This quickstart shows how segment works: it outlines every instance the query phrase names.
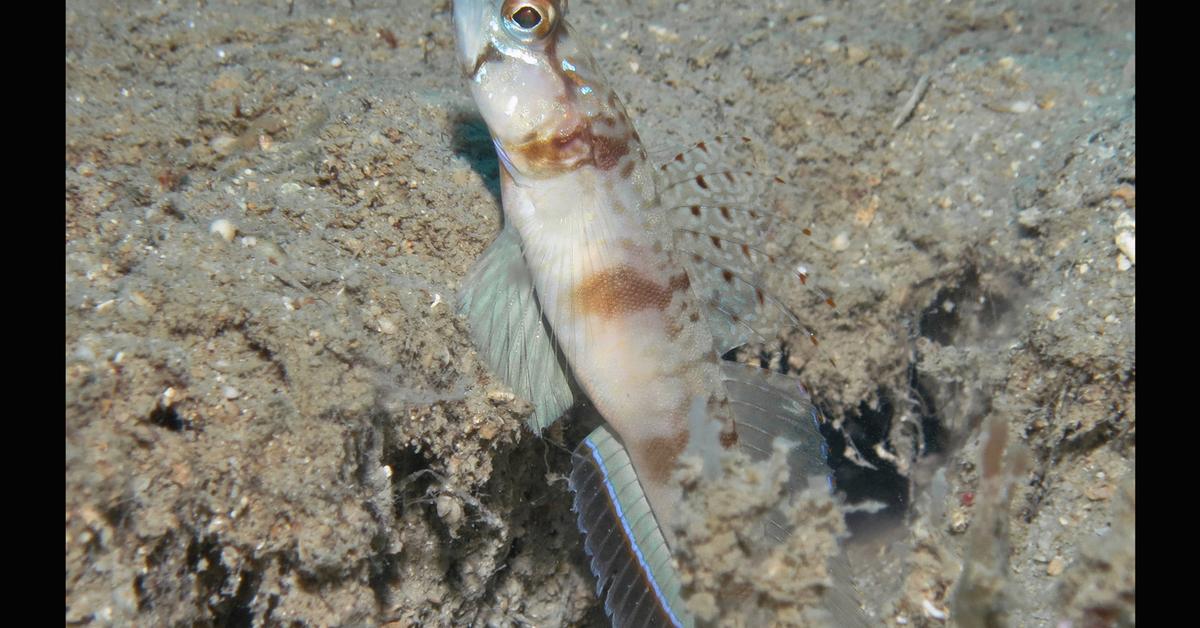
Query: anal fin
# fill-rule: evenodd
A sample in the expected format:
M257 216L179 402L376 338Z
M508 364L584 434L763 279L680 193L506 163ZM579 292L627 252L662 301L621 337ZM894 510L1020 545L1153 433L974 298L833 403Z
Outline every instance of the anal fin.
M574 397L565 361L544 318L522 253L520 237L512 227L506 226L479 259L464 283L459 300L459 311L467 317L472 339L478 351L500 380L533 405L533 413L528 420L531 428L537 433L551 424L573 405Z
M679 577L672 561L669 547L645 496L636 472L622 443L606 426L600 426L582 441L575 451L569 485L575 496L573 508L578 515L578 525L585 538L585 549L590 557L590 566L597 579L597 592L605 591L605 610L614 627L673 626L692 626L694 621L682 602Z

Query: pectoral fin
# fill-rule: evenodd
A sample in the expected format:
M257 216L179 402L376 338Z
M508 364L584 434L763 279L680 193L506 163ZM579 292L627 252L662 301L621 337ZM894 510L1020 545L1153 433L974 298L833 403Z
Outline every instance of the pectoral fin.
M472 339L480 354L500 379L532 404L534 409L528 421L530 428L538 432L551 424L574 404L571 381L564 360L542 315L531 277L522 254L520 236L510 227L505 227L480 258L465 281L460 296L460 312L467 317Z

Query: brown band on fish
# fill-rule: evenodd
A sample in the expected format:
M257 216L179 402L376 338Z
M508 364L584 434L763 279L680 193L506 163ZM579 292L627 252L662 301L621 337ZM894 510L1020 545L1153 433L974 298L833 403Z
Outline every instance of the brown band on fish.
M606 171L616 168L631 150L631 137L627 131L620 138L594 132L589 124L585 123L574 126L565 132L558 132L547 135L536 135L519 144L506 148L511 156L515 157L522 168L528 170L527 174L549 176L574 171L589 164L599 170ZM620 173L623 178L629 178L633 171L633 161Z
M686 272L672 277L665 286L654 281L628 265L622 265L594 273L585 278L574 290L573 299L576 308L580 313L596 315L604 319L609 319L647 309L665 310L671 302L675 292L685 290L691 285Z
M679 457L685 449L688 441L688 434L685 430L668 437L661 437L649 438L631 445L631 449L641 450L646 467L645 477L650 481L662 484L666 484L674 470Z

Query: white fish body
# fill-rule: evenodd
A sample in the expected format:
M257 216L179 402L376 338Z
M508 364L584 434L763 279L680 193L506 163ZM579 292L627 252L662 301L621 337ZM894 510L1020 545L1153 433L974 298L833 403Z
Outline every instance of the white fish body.
M681 454L699 454L714 474L718 452L737 445L758 458L768 455L776 435L795 443L803 461L792 474L826 473L814 407L795 382L719 360L721 354L755 334L774 304L752 277L752 269L767 256L747 240L729 236L760 217L748 204L762 187L746 172L714 170L706 155L722 151L704 144L660 169L652 166L619 99L603 81L565 20L565 0L454 0L459 59L500 157L501 186L506 226L465 285L462 304L481 352L501 377L534 403L533 427L545 427L572 404L571 379L607 422L581 443L572 476L579 522L613 625L690 625L670 556L672 522L681 492L671 477Z

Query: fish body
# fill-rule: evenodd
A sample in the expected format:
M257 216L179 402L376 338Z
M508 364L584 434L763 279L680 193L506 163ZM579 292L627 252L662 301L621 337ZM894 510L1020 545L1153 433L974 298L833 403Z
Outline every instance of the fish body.
M773 303L751 276L754 265L773 260L733 227L751 225L760 217L750 205L761 188L749 173L716 169L707 155L722 152L703 143L660 168L652 165L630 118L565 19L566 0L454 0L458 58L498 154L505 227L465 283L461 303L481 352L501 377L534 404L533 428L544 428L573 403L576 390L589 400L606 422L579 445L571 481L579 523L613 625L687 625L693 622L679 598L679 580L669 555L681 489L671 478L681 455L698 455L706 473L718 473L720 452L737 446L761 459L770 453L776 436L796 444L796 476L827 473L815 409L799 385L718 358L756 333Z
M461 42L472 42L469 32L490 34L483 43L468 43L461 56L473 91L501 157L501 188L506 221L518 232L541 307L582 391L625 443L657 517L668 520L678 490L670 487L669 474L689 441L689 428L717 422L732 434L732 414L719 408L725 401L710 335L690 294L689 276L669 245L672 232L658 206L654 172L629 117L614 92L601 80L591 57L575 43L574 35L554 2L496 3L455 2ZM517 37L511 15L524 7L560 22L542 38Z

